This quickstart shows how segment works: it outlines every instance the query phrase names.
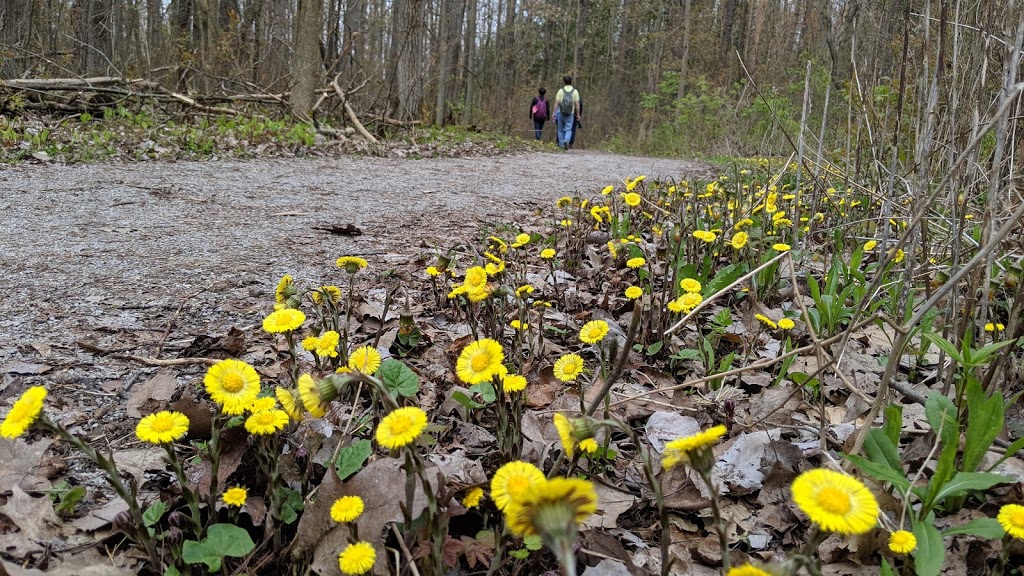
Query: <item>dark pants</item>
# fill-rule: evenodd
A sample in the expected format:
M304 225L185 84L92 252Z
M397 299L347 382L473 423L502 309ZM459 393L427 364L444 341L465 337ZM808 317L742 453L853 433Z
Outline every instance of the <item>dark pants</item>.
M534 124L535 140L542 140L542 135L543 129L545 122L544 120L533 120Z

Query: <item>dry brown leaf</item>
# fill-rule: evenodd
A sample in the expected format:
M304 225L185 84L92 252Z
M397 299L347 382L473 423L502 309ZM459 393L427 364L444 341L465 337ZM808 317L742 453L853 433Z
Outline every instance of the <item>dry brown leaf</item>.
M617 560L608 559L604 559L595 566L589 566L583 571L583 576L629 576L630 573L625 563Z
M598 498L598 511L583 522L584 526L591 528L616 528L618 517L633 507L637 499L633 494L615 489L602 483L594 483Z
M0 575L5 570L11 576L136 576L137 572L121 565L116 565L112 563L131 562L130 557L118 555L112 558L99 554L94 548L89 548L82 552L57 558L51 558L45 571L33 568L24 568L18 565L0 560Z
M189 421L189 427L187 438L204 440L210 438L212 430L212 415L210 406L204 397L196 399L193 386L186 386L179 400L170 404L170 408L185 415Z
M530 382L526 390L526 401L527 405L533 408L542 408L547 406L552 403L559 394L561 394L565 387L564 383L555 378L553 372L553 367L547 366L538 371L538 377L535 382Z
M645 425L645 434L648 441L658 454L663 453L665 444L673 440L699 432L701 428L696 419L673 412L658 411L651 414Z
M9 441L0 441L0 490L5 490L9 487L17 486L26 492L42 492L50 489L51 485L49 480L40 474L39 466L44 454L51 444L52 440L45 439L29 444L20 438Z
M177 389L178 383L172 373L162 371L145 381L133 387L126 404L126 413L133 418L138 418L164 409Z
M43 374L51 370L52 366L41 364L29 363L15 359L5 364L0 370L1 373L31 375L38 375Z
M218 471L218 485L222 488L226 486L226 481L238 468L248 447L247 434L243 427L236 427L223 432L220 437L221 447L221 452ZM187 474L199 493L209 492L210 482L210 463L204 460L202 463L188 470Z
M116 451L112 454L118 470L131 474L139 487L144 481L145 472L151 470L164 470L166 466L164 459L165 453L163 449L154 447Z
M3 552L12 557L21 557L51 547L51 541L57 536L56 527L61 523L53 510L52 503L48 496L33 497L24 492L19 486L13 485L6 504L0 506L0 512L18 527L19 531L3 535Z
M128 510L128 505L122 499L118 498L108 502L101 507L90 511L86 516L71 521L68 525L79 531L88 532L93 532L112 524L115 516L120 512Z
M309 552L313 553L312 569L322 576L337 576L340 572L337 561L338 552L347 544L348 528L334 523L330 518L330 507L337 498L347 495L358 495L364 500L365 508L358 521L359 536L377 547L377 562L374 569L376 574L386 574L385 552L378 537L389 523L404 521L400 503L404 503L406 476L401 461L393 458L383 458L373 461L342 485L335 474L328 473L317 490L316 500L308 504L299 522L292 553L294 557L308 557ZM426 499L418 481L411 511L414 517L418 516L426 506ZM427 477L435 491L438 471L436 467L428 466Z
M732 494L737 495L745 495L761 488L765 478L762 463L768 445L781 437L781 430L776 428L768 430L749 433L742 433L733 439L731 444L727 450L719 456L712 477Z

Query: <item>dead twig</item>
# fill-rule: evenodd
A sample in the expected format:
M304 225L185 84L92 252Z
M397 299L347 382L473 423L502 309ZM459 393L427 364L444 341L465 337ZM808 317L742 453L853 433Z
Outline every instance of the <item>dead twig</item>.
M158 366L162 367L200 364L205 365L213 365L220 361L218 359L198 357L188 358L166 359L161 359L134 355L122 354L115 351L106 349L83 341L76 341L77 345L84 350L112 358L136 362L150 366Z

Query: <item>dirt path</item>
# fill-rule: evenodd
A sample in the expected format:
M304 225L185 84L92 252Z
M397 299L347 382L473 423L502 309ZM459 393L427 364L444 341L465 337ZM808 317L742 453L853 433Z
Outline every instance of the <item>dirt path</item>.
M635 175L686 177L707 169L695 163L575 151L567 154L531 153L510 156L419 160L370 158L302 159L81 165L27 165L0 169L0 261L6 281L0 303L0 403L20 393L25 385L44 381L93 406L89 390L106 390L115 395L143 375L137 366L110 364L80 350L75 341L86 341L144 356L179 351L197 336L222 334L231 326L257 326L278 278L286 272L310 281L337 281L333 260L342 254L363 255L380 271L407 261L428 246L450 246L456 239L474 239L480 226L512 222L563 195L592 195L607 185ZM362 236L339 236L315 230L315 226L354 224L362 230Z

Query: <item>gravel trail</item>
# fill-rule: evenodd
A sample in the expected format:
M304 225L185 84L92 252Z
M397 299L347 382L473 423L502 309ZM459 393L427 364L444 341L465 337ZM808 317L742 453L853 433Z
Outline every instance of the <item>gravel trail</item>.
M81 340L143 356L181 347L200 334L222 334L231 325L256 327L278 278L286 273L312 281L337 281L333 260L343 254L364 255L379 271L408 261L427 246L450 246L454 240L475 238L479 227L515 221L563 195L593 196L605 186L639 174L684 178L707 172L707 166L693 162L635 157L577 150L567 153L534 152L494 157L412 159L357 157L74 165L24 165L0 168L0 261L6 281L0 303L0 403L6 403L29 383L46 382L78 389L121 378L131 385L131 367L99 369L102 361L75 344ZM351 224L361 229L362 235L341 237L314 228Z

